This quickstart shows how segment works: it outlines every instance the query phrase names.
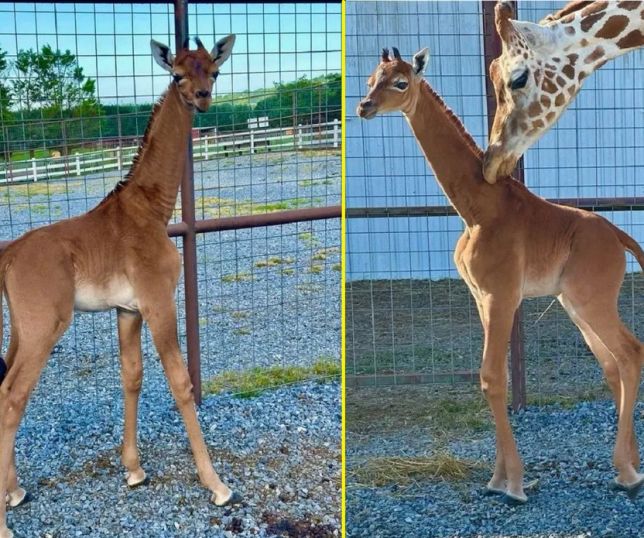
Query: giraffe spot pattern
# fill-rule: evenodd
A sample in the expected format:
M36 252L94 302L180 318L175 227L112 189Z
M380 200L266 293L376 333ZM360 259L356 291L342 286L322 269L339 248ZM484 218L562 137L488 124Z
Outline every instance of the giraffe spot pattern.
M550 79L546 78L545 77L542 85L542 89L547 92L549 93L553 93L553 94L558 92L558 88Z
M641 1L620 1L622 2L618 2L618 7L629 11L634 10L641 6Z
M597 32L596 37L601 38L608 39L612 39L616 37L628 26L629 22L629 17L622 15L614 15L609 18L601 29Z
M604 11L610 2L606 1L602 1L600 2L593 2L581 11L581 16L584 17L595 13L599 11Z
M565 97L563 93L560 93L556 96L555 101L555 106L559 107L563 105L565 102L566 101Z
M542 111L541 106L539 102L532 102L528 108L528 113L529 117L534 117L538 116L541 112Z
M599 12L588 16L582 19L580 26L583 32L588 32L596 22L603 18L606 12Z
M540 101L542 105L544 108L548 108L549 107L551 103L551 98L546 95L542 95L540 99Z
M570 35L574 35L576 32L575 28L571 27L566 27L565 30L566 33Z
M641 31L636 29L631 32L625 36L616 43L619 48L625 49L642 46L644 45L644 35Z
M605 50L600 46L598 46L584 61L584 63L589 64L594 62L600 58L605 54Z
M568 64L562 68L562 72L570 79L574 79L575 75L575 70L573 66L569 64Z
M548 123L552 123L554 120L556 116L556 114L553 110L552 112L549 112L546 116L546 120Z

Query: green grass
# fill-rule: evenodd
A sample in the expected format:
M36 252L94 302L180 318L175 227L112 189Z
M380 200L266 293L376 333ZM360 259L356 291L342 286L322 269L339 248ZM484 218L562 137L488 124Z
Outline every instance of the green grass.
M247 327L242 327L235 329L232 331L234 335L241 336L247 336L252 334L252 331Z
M335 271L340 272L341 270L341 263L337 263L332 265L332 270Z
M296 209L310 207L317 207L324 201L320 198L293 198L276 201L263 202L259 203L251 200L238 200L213 196L205 196L197 199L195 203L197 208L202 207L205 217L211 217L215 218L242 215L247 215L262 214Z
M4 189L3 195L5 198L22 197L47 196L59 194L65 194L81 187L82 181L58 182L53 182L43 181L41 182L34 182L21 184L11 185Z
M337 247L329 247L327 248L319 249L313 254L311 259L315 261L322 261L326 260L329 256L338 254L340 249Z
M222 282L228 283L239 282L248 282L254 280L254 278L252 274L245 272L239 272L241 273L226 274L221 277Z
M313 246L319 244L319 241L312 232L300 232L298 235L298 239L309 245Z
M295 270L291 268L282 268L281 270L281 274L283 275L290 276L295 274Z
M214 377L204 384L204 394L218 394L224 392L231 392L242 398L254 397L268 390L279 386L317 379L336 378L340 376L340 366L339 361L324 357L319 359L310 366L274 366L266 368L256 367L242 371L229 371Z
M323 266L321 265L315 264L311 264L311 265L309 268L309 273L315 274L319 274L322 273L323 269Z
M248 318L250 314L246 311L234 311L230 313L230 316L234 319L244 319Z
M488 405L477 387L472 387L467 393L464 389L449 391L445 389L428 386L411 386L393 387L376 391L365 389L357 389L347 390L347 409L346 422L348 431L363 433L404 431L416 427L427 429L437 438L453 438L461 434L489 431L493 425Z
M298 182L299 186L304 188L308 187L326 185L333 185L334 181L328 178L326 179L306 180L302 180Z
M289 257L287 258L283 258L275 256L268 257L269 258L255 262L255 267L260 268L266 268L275 267L286 264L290 264L294 263L294 259Z

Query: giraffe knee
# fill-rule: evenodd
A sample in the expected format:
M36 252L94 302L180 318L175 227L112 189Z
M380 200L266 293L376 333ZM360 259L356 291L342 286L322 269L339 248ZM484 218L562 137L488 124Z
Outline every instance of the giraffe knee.
M187 372L180 374L173 384L172 389L173 395L179 407L194 403L193 386L187 373Z

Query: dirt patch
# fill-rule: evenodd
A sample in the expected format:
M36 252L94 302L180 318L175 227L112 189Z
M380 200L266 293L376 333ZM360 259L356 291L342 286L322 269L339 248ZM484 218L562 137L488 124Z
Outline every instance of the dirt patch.
M262 517L262 521L267 524L266 531L267 535L273 535L281 537L296 538L328 538L337 536L337 530L329 525L315 523L309 519L291 519L280 514L265 512Z
M478 372L482 350L482 331L476 307L465 284L459 279L437 280L381 280L348 282L346 291L347 375L376 376L392 376L412 373L422 373L455 383L459 372ZM526 364L529 394L550 395L574 395L601 385L601 371L578 331L558 302L549 297L525 300L523 304ZM627 274L622 290L619 307L623 320L640 339L644 339L644 317L638 314L644 310L644 274Z

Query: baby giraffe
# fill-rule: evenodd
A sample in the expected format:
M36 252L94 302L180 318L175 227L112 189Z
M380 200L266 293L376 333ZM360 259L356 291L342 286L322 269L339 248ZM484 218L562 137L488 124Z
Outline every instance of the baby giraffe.
M428 60L428 49L423 49L414 56L411 64L403 61L397 49L393 48L393 56L384 50L379 64L368 80L369 92L356 109L360 117L370 119L381 113L400 111L408 122L442 189L464 222L465 229L456 246L454 258L458 270L474 297L484 330L484 346L480 375L481 387L493 413L496 429L496 461L494 473L487 486L488 493L503 495L508 503L525 503L523 468L508 418L506 354L515 312L524 297L555 295L580 331L602 367L619 411L618 430L614 453L614 463L618 473L613 486L635 496L644 483L644 474L639 473L639 450L633 427L633 415L644 354L644 347L620 320L617 304L625 268L625 250L630 251L644 269L644 251L633 239L601 216L582 210L555 205L533 194L512 177L502 177L493 185L485 181L482 170L483 153L458 119L422 77Z
M196 414L191 382L178 345L175 291L181 268L180 256L167 231L187 158L194 111L207 111L212 99L212 89L220 68L230 55L236 36L231 35L219 41L210 52L197 40L198 50L187 50L188 42L175 58L167 46L151 41L152 52L158 64L173 75L173 80L160 102L155 105L140 147L128 176L95 208L83 215L33 230L11 243L0 257L0 291L7 299L11 320L11 335L5 363L0 360L0 493L10 507L16 507L26 500L26 491L18 485L14 448L17 430L31 393L54 345L70 324L75 310L90 311L117 309L122 381L124 392L124 431L122 461L127 469L127 485L132 487L145 483L146 476L140 464L136 430L138 401L142 380L141 329L143 320L148 324L171 390L184 421L201 482L212 492L212 502L221 507L239 499L220 479L213 468ZM9 538L13 535L6 525L4 502L0 502L0 538Z

